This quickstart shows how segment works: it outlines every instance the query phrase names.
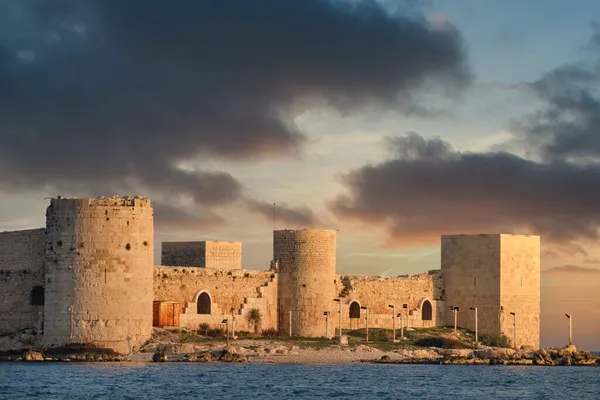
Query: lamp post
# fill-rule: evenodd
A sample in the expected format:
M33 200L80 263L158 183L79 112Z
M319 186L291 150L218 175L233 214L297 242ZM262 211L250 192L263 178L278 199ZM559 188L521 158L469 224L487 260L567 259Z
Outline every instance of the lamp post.
M234 308L231 308L232 320L232 339L235 339L235 319Z
M409 322L409 315L408 304L404 303L402 307L402 308L406 310L406 317L407 321L406 326L408 332Z
M329 311L326 311L322 314L325 316L326 326L326 338L328 339L330 338L329 333Z
M72 305L68 307L69 315L69 344L73 342L73 315L74 309Z
M461 307L455 306L450 306L450 308L454 313L454 332L458 331L457 330L457 314L460 308Z
M225 324L226 326L226 342L228 347L229 345L229 327L228 320L227 318L223 320L222 319L222 324Z
M516 317L516 313L514 312L510 312L510 316L511 314L513 317L513 344L515 349L517 349L517 334Z
M400 320L401 328L401 340L405 339L404 338L404 327L402 314L401 312L396 315Z
M471 307L470 309L474 311L475 313L475 343L478 344L478 312L477 307Z
M395 314L396 316L395 309L395 305L389 305L390 308L392 308L392 315L393 333L393 337L392 341L394 342L396 341L395 328Z
M334 302L338 302L339 306L339 312L338 310L339 318L339 329L338 327L339 332L338 333L339 343L341 346L342 327L342 306L341 299L334 299Z
M289 314L289 336L291 339L292 335L292 312L290 309Z
M569 346L572 346L573 342L572 341L572 316L569 314L565 314L566 316L569 320Z
M368 308L367 306L363 306L360 308L365 310L365 314L366 332L366 343L370 342L369 341L368 326Z

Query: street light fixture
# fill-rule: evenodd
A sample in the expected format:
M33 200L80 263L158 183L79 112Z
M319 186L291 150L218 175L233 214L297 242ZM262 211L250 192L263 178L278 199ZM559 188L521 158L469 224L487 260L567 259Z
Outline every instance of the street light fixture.
M232 315L232 325L231 323L232 329L232 339L235 339L235 325L236 319L235 321L235 316L234 311L236 310L232 307L230 310Z
M572 316L569 314L565 314L565 315L569 320L569 346L572 346Z
M450 308L454 313L454 332L458 331L457 330L457 314L460 309L460 307L456 306L450 306Z
M339 312L338 310L339 318L339 329L338 327L339 332L338 333L339 343L341 346L342 327L342 304L341 299L337 298L339 299L334 299L334 302L338 302L339 304Z
M478 344L478 311L477 307L471 307L469 308L475 312L475 344Z
M395 305L389 305L390 309L391 307L393 311L392 314L393 332L393 337L392 341L394 342L396 341L395 328L395 314L396 316L395 309Z
M227 318L222 320L222 324L225 324L226 326L226 341L228 347L229 345L229 327L228 320Z
M370 342L369 341L368 324L368 308L367 306L363 306L360 308L365 310L365 314L366 332L366 343Z
M514 312L510 312L510 316L511 314L513 317L513 340L514 348L517 349L517 336L516 317L516 313Z
M326 338L329 339L329 313L330 315L329 311L325 311L323 314L326 318L325 317L326 323Z

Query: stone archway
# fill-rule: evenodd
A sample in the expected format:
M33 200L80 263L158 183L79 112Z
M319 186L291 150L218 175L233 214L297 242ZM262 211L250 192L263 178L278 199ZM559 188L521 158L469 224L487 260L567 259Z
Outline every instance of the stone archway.
M431 303L429 300L425 300L422 304L421 309L422 314L422 318L420 318L424 321L432 321L433 319L433 312Z
M349 308L349 318L355 319L356 318L360 318L360 309L361 311L360 304L356 301L352 301Z
M197 314L211 314L211 304L212 302L210 296L207 292L201 292L197 299Z

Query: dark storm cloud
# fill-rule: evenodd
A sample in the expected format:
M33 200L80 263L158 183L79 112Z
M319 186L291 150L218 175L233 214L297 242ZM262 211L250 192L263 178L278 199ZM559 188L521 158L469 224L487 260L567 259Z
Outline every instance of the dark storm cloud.
M600 34L599 27L595 26L596 31L589 48L594 56L594 60L586 60L562 66L547 73L538 80L527 85L545 104L541 109L515 124L514 130L518 138L528 144L531 149L546 160L564 159L574 162L600 161L600 99L598 91L600 87Z
M319 222L318 219L312 211L307 206L297 207L291 207L286 204L277 203L275 204L262 201L248 199L246 202L247 207L253 212L261 215L265 218L278 223L282 223L286 224L286 227L297 227L312 228Z
M202 210L197 213L192 212L182 207L162 202L153 201L152 205L154 210L155 230L158 232L175 229L180 230L192 230L197 233L208 227L214 227L225 222L223 218L210 210Z
M420 109L410 98L422 84L433 80L448 88L459 89L470 81L459 32L450 25L433 28L412 9L408 14L389 13L374 1L347 2L316 0L291 1L271 0L242 1L58 0L53 2L0 0L0 152L1 184L22 187L53 185L132 187L191 195L199 203L211 205L240 197L240 185L229 174L187 172L176 167L180 161L217 156L230 159L247 159L290 155L300 150L305 138L292 121L301 104L315 105L324 102L347 112L368 104L400 110Z
M597 183L600 178L600 100L598 96L600 81L600 32L597 27L590 48L595 56L593 60L564 65L549 72L533 83L522 83L508 87L536 94L542 102L542 108L515 124L515 141L525 145L530 154L536 155L540 161L526 159L507 152L466 153L454 151L450 144L438 138L427 139L415 133L387 140L394 157L375 165L367 165L344 174L342 181L348 191L333 201L331 207L339 215L386 226L392 239L403 240L433 238L445 233L492 233L525 231L543 235L544 240L552 241L556 251L582 255L589 259L586 251L575 242L581 239L598 239L600 223L600 211L596 204L600 194Z
M600 210L597 205L599 195L600 165L577 165L559 161L543 164L524 159L508 153L463 153L454 151L449 144L439 139L426 139L413 132L406 136L392 139L396 156L379 164L363 166L344 175L342 181L348 191L333 201L330 207L340 216L353 218L388 227L391 238L405 240L454 233L491 233L529 231L544 235L546 240L567 240L598 237L597 228L600 224Z

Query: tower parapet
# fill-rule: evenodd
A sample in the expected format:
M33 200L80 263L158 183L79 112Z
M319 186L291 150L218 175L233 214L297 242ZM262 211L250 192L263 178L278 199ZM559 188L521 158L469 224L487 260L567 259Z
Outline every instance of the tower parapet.
M292 323L292 335L311 337L326 336L326 327L323 312L330 311L335 293L336 241L336 230L312 230L274 230L274 240L273 244L274 258L278 263L279 279L278 288L279 330L287 333L290 329L290 311Z
M113 349L122 353L134 351L151 336L152 327L153 275L153 212L150 200L142 197L54 198L47 209L46 218L46 279L44 325L44 346L50 347L74 343L84 343Z

